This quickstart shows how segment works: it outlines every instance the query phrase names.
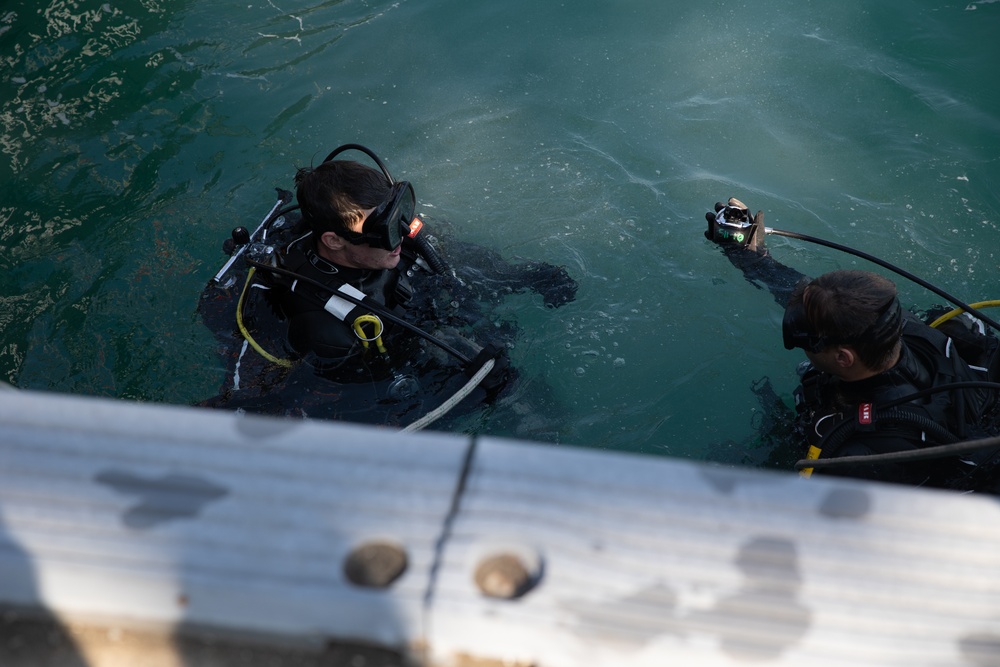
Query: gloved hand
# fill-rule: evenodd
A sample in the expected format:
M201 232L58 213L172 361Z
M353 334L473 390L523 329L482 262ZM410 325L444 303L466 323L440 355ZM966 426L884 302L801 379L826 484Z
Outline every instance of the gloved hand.
M488 396L493 397L506 383L510 376L510 366L506 348L493 341L485 346L465 369L466 374L470 377L474 376L488 360L492 359L495 363L489 374L481 381L479 386L487 391Z
M736 198L731 197L727 203L717 202L714 207L714 212L707 212L705 216L708 223L708 227L705 233L706 238L720 245L735 245L745 247L758 253L764 250L764 236L763 211L758 211L756 215L751 219L746 205Z
M525 267L525 272L530 282L530 288L542 296L544 305L549 308L557 308L573 301L578 287L577 281L572 278L564 267L541 262L532 262Z

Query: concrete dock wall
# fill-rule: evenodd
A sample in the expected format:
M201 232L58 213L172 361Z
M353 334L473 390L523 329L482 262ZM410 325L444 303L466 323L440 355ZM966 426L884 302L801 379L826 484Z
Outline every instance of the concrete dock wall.
M253 665L251 656L270 656L263 664L312 664L338 646L360 647L321 664L394 664L395 654L414 664L454 667L463 665L614 666L668 665L1000 665L1000 503L994 498L715 466L577 448L425 432L413 434L333 423L270 419L197 409L15 391L0 392L0 604L7 612L0 633L0 664L107 667L118 664L181 665ZM22 630L37 617L59 629L45 636ZM47 651L46 662L32 661L32 651Z

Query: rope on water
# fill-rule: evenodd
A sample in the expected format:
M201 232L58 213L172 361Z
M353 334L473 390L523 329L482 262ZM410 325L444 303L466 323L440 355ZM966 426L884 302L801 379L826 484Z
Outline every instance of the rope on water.
M474 376L454 395L437 408L401 430L405 433L419 430L424 428L446 414L478 386L493 368L495 363L495 359L488 359Z

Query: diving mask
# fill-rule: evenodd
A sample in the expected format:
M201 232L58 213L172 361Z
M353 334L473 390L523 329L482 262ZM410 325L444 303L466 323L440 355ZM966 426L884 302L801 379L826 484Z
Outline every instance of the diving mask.
M415 221L415 194L411 184L405 180L392 185L388 197L368 215L364 222L361 232L343 231L338 234L354 245L366 244L373 247L391 251L399 247L404 237L416 234L420 226L419 221Z
M797 347L817 354L831 345L846 344L853 344L863 339L870 338L883 341L897 340L902 330L903 322L903 314L899 299L895 297L882 307L876 320L862 332L856 335L836 337L821 336L813 332L806 313L804 305L800 302L788 306L785 311L782 323L782 330L784 347L789 350Z

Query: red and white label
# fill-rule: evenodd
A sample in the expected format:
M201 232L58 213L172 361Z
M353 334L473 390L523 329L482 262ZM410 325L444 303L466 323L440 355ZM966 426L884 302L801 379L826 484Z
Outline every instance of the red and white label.
M872 423L872 411L873 407L871 403L861 403L858 407L858 420L860 424L867 425Z

